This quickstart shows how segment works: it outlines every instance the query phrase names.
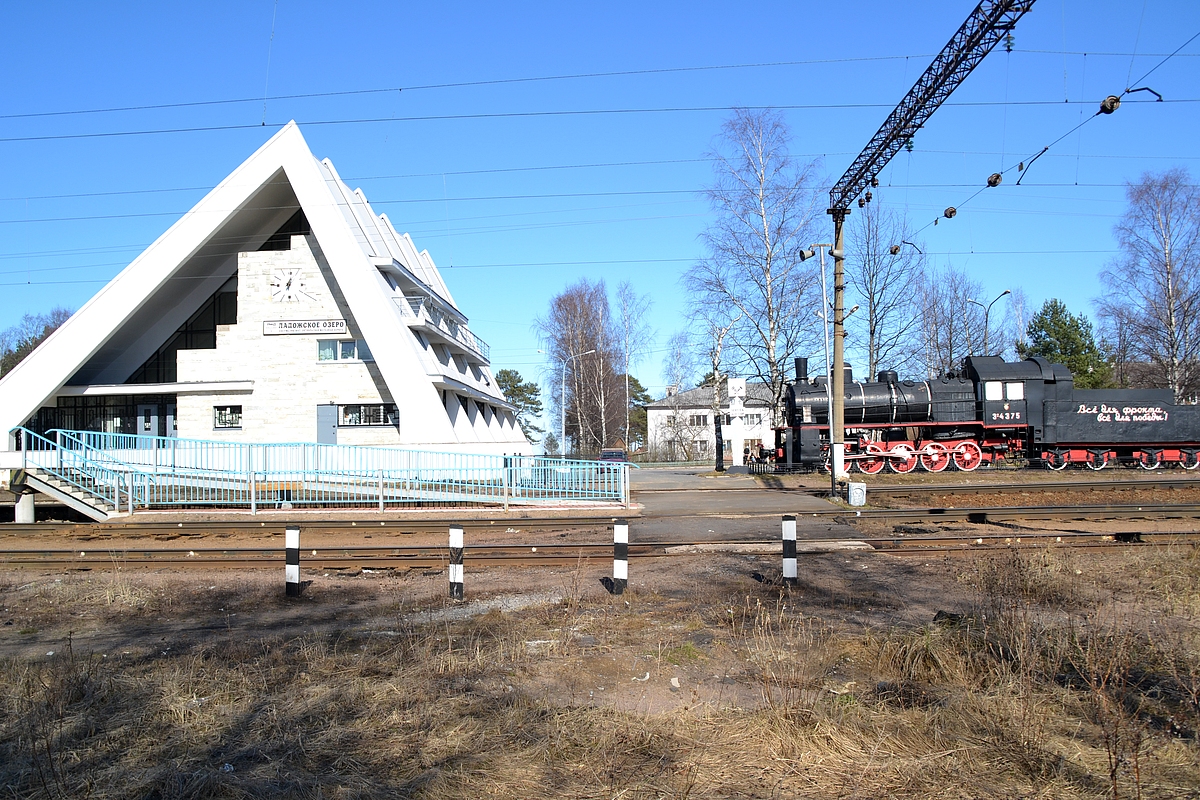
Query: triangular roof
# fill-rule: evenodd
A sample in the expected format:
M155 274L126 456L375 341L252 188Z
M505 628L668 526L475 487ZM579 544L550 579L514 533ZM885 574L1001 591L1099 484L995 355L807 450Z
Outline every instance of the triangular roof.
M5 431L21 425L66 384L112 384L125 380L130 361L146 357L206 298L237 272L237 252L256 250L299 209L304 214L363 337L372 345L376 364L387 386L406 391L411 382L404 378L425 371L412 347L381 345L412 338L381 289L380 265L400 270L417 285L436 296L447 313L465 323L428 252L419 252L407 234L399 234L385 216L374 214L360 190L349 190L328 160L317 161L294 122L289 122L137 257L0 382L0 423ZM421 424L434 427L417 440L401 431L402 440L455 442L456 436L439 394L430 383L410 398ZM497 391L494 402L507 406Z

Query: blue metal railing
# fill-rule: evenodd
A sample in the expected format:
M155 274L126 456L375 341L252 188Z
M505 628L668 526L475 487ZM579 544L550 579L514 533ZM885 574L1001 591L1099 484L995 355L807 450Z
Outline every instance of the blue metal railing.
M93 447L81 442L74 447L64 448L60 435L53 440L20 427L19 432L25 469L38 470L56 479L59 483L78 490L103 506L107 505L118 511L122 507L130 509L137 505L144 505L144 495L139 498L138 470Z
M315 507L373 507L380 510L419 505L488 505L576 503L629 503L628 465L513 455L487 455L309 443L259 444L62 430L51 431L44 437L18 428L14 432L30 445L30 452L54 452L69 476L60 479L86 484L98 481L81 475L104 475L105 488L96 496L125 498L139 507L230 507L256 509L281 504ZM29 463L46 469L37 458Z

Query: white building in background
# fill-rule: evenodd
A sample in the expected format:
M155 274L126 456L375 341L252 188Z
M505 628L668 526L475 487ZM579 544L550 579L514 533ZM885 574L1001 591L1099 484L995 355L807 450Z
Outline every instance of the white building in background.
M314 158L295 123L289 123L233 172L0 381L0 422L6 431L24 425L38 433L57 428L251 442L313 442L406 447L481 453L532 453L490 371L488 345L471 333L431 257L370 207L361 190L351 190L339 178L331 162Z
M715 438L713 414L713 391L711 385L682 392L669 391L666 398L647 405L647 439L651 460L715 460ZM774 434L771 424L771 394L768 385L731 377L721 389L720 398L726 465L743 466L746 449L756 458L761 447L774 447Z

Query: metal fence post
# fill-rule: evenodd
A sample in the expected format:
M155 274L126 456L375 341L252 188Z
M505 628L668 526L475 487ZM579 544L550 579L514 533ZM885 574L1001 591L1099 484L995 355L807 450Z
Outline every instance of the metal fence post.
M382 468L378 470L378 480L379 502L379 511L382 512L385 510L384 485L384 471Z
M298 597L300 592L299 546L300 542L300 530L298 526L288 526L285 530L285 569L286 597Z
M503 503L505 512L509 510L510 480L510 458L506 453L503 458L502 481Z
M792 515L787 515L782 518L782 576L784 581L788 583L795 583L797 579L797 546L796 517Z
M450 556L449 571L449 594L451 598L461 600L464 596L464 571L463 562L464 540L464 528L458 525L449 527L449 552Z
M628 556L629 530L628 521L623 519L615 521L614 528L614 544L613 583L612 594L621 596L627 586L628 572Z
M252 471L249 474L250 512L252 515L256 514L257 507L256 498L256 473Z
M128 512L131 516L134 511L134 473L130 471L126 473L128 482L127 486L128 492Z

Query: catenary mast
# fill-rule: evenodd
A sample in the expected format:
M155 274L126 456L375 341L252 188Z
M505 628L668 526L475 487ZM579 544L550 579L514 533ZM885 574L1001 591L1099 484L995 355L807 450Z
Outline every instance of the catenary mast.
M828 212L834 223L834 244L831 254L834 260L833 366L828 377L832 391L831 446L831 468L836 481L846 479L844 456L845 427L844 422L845 387L842 375L844 360L844 223L853 201L857 199L861 207L872 198L868 190L864 199L857 198L869 187L878 185L877 175L994 47L1011 31L1019 19L1032 7L1034 0L983 0L972 12L882 125L831 190Z

